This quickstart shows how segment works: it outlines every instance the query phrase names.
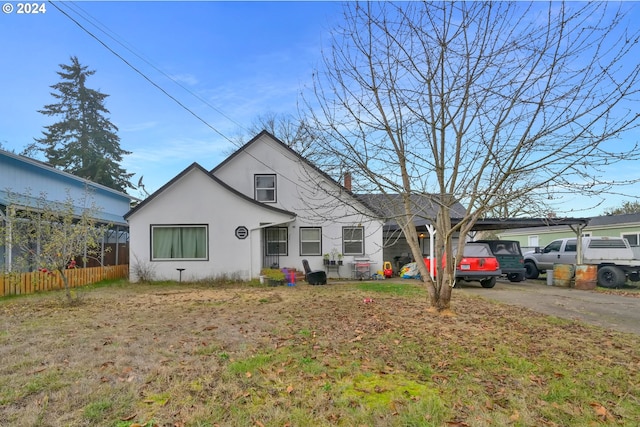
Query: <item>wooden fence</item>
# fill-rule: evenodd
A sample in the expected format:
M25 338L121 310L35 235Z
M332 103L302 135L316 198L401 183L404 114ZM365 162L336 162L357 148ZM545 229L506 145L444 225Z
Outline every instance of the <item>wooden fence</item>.
M37 271L26 273L16 273L0 274L0 296L27 294L44 291L63 289L64 285L62 278L59 272L47 272ZM108 279L116 279L127 278L129 273L129 264L101 267L78 268L65 270L65 274L68 279L70 287L78 287Z

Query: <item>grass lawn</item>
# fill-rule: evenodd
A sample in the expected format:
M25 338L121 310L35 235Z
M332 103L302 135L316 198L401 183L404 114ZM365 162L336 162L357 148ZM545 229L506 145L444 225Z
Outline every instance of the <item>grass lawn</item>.
M426 314L426 294L419 285L378 282L320 286L270 287L197 283L129 284L123 281L81 289L82 304L67 306L61 292L1 299L0 309L0 426L160 426L164 427L247 426L602 426L637 426L640 415L640 340L636 337L542 315L521 308L497 304L454 291L453 305L457 315L450 318Z

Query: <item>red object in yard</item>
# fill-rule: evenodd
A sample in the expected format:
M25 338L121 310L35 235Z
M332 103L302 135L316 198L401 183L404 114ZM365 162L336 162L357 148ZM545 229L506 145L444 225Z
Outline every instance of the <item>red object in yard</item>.
M390 262L386 261L383 265L383 274L385 278L391 278L393 274L393 271L392 266Z
M295 286L295 271L290 271L289 273L288 282L288 286Z

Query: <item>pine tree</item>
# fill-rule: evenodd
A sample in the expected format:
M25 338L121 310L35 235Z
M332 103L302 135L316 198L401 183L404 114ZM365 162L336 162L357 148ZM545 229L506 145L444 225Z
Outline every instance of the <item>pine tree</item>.
M120 139L116 133L118 129L105 115L110 113L103 104L108 95L86 87L86 79L96 72L79 63L78 58L73 56L70 65L60 64L61 70L57 72L62 81L52 86L52 96L59 102L47 105L39 112L45 115L62 117L61 121L45 127L42 138L34 138L35 142L32 148L43 152L51 165L78 176L123 192L128 188L134 188L130 181L132 175L119 166L123 156L131 153L120 148Z

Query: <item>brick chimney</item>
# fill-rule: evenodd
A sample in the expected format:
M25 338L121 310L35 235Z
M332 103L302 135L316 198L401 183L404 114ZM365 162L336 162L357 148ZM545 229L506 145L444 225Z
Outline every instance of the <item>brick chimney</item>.
M352 191L352 177L350 172L345 172L344 175L344 186L348 191Z

